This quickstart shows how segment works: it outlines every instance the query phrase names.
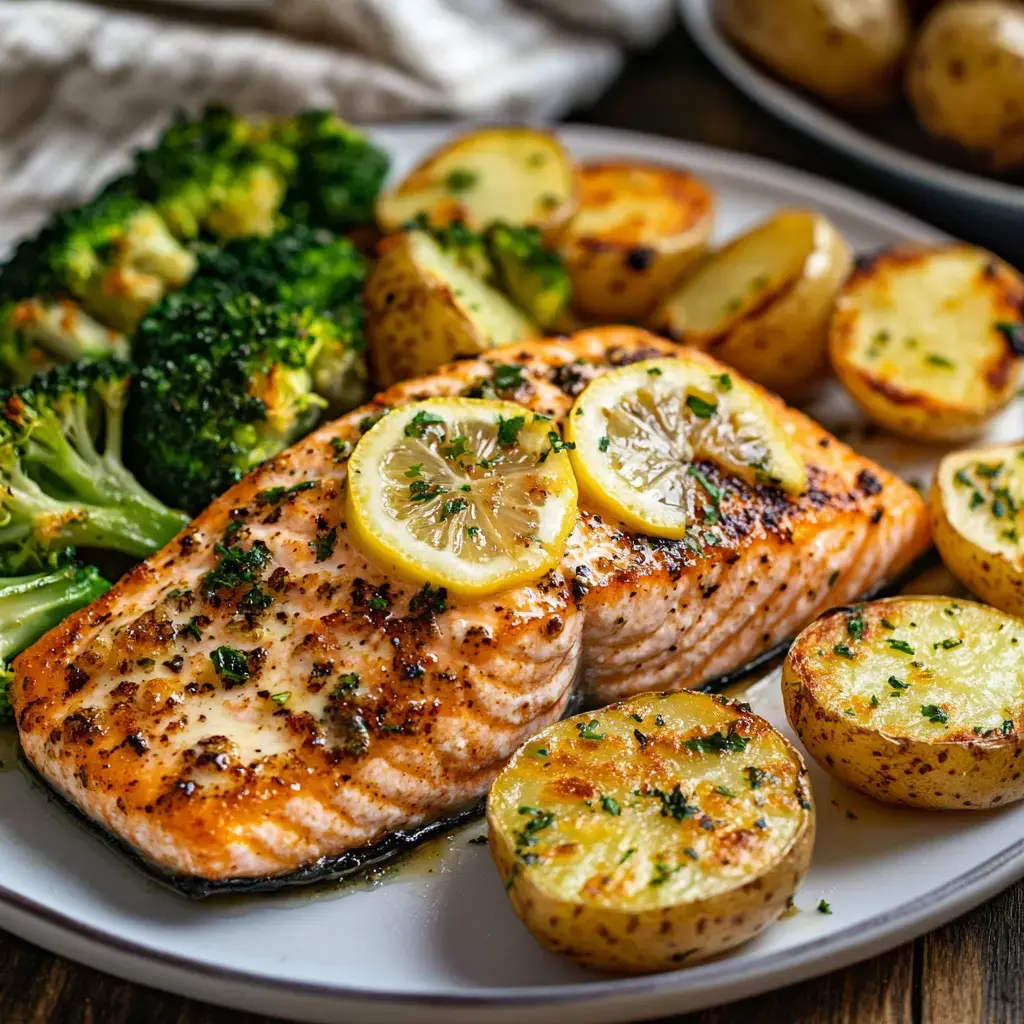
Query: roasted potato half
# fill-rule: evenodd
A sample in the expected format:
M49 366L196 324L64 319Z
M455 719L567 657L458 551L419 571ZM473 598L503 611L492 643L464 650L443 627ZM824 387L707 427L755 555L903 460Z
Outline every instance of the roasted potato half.
M709 957L744 942L780 917L807 870L813 845L814 815L806 770L799 753L770 725L743 705L701 693L650 693L552 725L521 748L495 782L487 802L491 849L515 910L542 945L591 968L634 973L666 970Z
M576 205L576 180L574 164L560 143L552 134L525 127L488 127L461 135L437 150L393 188L378 198L375 217L384 232L394 232L421 214L436 228L458 219L479 230L498 220L517 227L530 225L555 230L573 215Z
M828 328L837 296L852 266L852 254L839 232L822 215L796 210L783 212L730 243L696 270L653 316L653 327L679 342L708 352L751 378L789 398L800 398L828 373Z
M925 129L975 152L996 170L1006 171L1024 166L1024 5L1018 0L948 0L929 17L916 40L908 67L906 83L908 97Z
M788 719L808 751L829 773L861 792L886 802L936 809L987 808L1024 797L1019 755L1024 731L1024 677L1021 673L1024 621L977 603L943 597L900 597L834 610L804 630L792 646L783 668L783 690Z
M871 418L895 432L923 441L955 441L975 434L1014 396L1020 371L1024 308L1024 277L988 252L965 244L955 243L937 248L907 247L891 250L860 263L840 296L830 330L830 349L835 372L854 399Z
M1024 617L1024 443L955 452L946 456L939 464L928 499L935 541L945 563L967 588L990 604L1008 613Z
M718 6L723 27L737 43L778 74L834 103L855 107L873 106L886 103L896 95L903 56L909 40L909 20L902 0L720 0Z
M647 164L607 162L582 165L579 169L579 203L576 214L562 233L561 248L572 278L574 306L581 317L600 323L641 322L703 256L714 218L714 193L698 178L678 169Z
M445 252L427 232L413 231L391 238L365 284L366 335L371 366L377 384L382 388L402 379L427 373L455 357L479 354L487 349L538 335L538 330L510 301L463 266L455 255Z

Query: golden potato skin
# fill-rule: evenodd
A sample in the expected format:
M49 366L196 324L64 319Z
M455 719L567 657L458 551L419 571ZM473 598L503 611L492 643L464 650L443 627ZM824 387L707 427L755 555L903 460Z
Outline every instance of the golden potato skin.
M429 372L459 356L475 355L487 349L538 335L537 329L502 295L458 268L448 265L435 242L422 232L410 232L390 238L364 287L364 300L369 361L375 382L380 387Z
M606 971L641 973L670 970L711 957L752 937L783 915L808 868L814 840L814 815L805 768L799 754L770 725L743 705L691 691L672 694L650 693L548 727L520 749L494 785L488 800L491 851L514 908L540 944L585 966ZM686 745L715 731L741 736L748 746L733 752L695 751ZM553 818L534 833L522 825L549 811ZM601 741L588 740L582 731L589 722ZM618 794L615 804L605 804L607 792ZM658 876L661 859L668 874Z
M654 314L652 321L654 329L681 343L707 352L791 401L804 398L829 376L828 332L836 298L853 265L853 254L837 229L821 215L807 211L786 210L726 245L720 252L708 258ZM749 281L732 279L727 266L740 250L753 244L756 235L771 243L761 258L780 263L778 268L766 265L762 277L769 283L754 295ZM720 295L721 314L716 323L698 328L686 317L687 293ZM742 306L736 297L744 293Z
M703 256L713 224L715 208L714 194L706 184L683 170L649 164L617 162L583 164L578 168L579 202L576 214L560 236L559 245L572 279L574 309L583 318L597 323L642 322L656 305Z
M809 753L831 776L882 802L932 809L985 809L1024 798L1024 776L1020 763L1024 713L1024 691L1017 668L1018 651L1024 647L1024 622L972 601L934 597L906 597L835 609L803 631L792 646L783 667L783 695L788 719ZM913 653L891 647L889 641L908 643ZM898 708L902 722L882 721ZM943 659L957 659L944 677Z
M899 73L909 37L909 18L901 0L719 0L718 7L723 27L734 40L772 70L824 99L849 107L870 107L886 104L898 92Z
M895 433L926 442L960 441L976 434L1015 396L1022 361L1010 337L1024 326L1024 277L989 252L961 242L940 246L904 246L861 260L839 297L830 329L830 352L836 375L866 414Z
M1024 504L1024 443L1006 446L991 446L951 453L940 462L929 495L928 504L935 543L945 564L967 588L988 603L1009 614L1024 617L1024 517L1020 511Z
M998 172L1024 167L1024 6L1017 0L948 0L928 17L913 47L906 78L906 93L922 125L931 133L950 140L975 153Z

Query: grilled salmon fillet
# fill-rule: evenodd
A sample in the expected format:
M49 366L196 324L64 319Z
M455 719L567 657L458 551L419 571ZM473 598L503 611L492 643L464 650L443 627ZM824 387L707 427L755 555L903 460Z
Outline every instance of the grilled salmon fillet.
M594 704L650 689L691 686L741 665L801 628L827 607L854 599L902 570L930 541L923 502L911 488L840 443L799 413L775 403L808 465L809 488L797 499L732 479L718 529L729 543L713 549L637 535L584 505L559 567L537 582L485 598L452 600L445 592L390 578L347 541L343 496L347 455L365 427L390 407L439 394L494 394L493 366L518 364L524 372L503 396L559 420L589 379L619 364L678 352L676 347L633 328L599 328L565 340L517 344L392 387L362 409L329 423L237 484L192 522L183 533L90 606L74 614L17 659L11 693L25 755L63 796L166 873L214 881L284 875L453 813L482 795L513 750L534 732L563 715L577 688Z

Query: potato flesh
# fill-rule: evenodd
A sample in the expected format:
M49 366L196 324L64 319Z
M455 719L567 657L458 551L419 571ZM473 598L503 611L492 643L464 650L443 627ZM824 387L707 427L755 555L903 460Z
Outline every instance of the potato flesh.
M844 297L857 311L856 328L849 337L847 356L851 363L906 393L923 393L946 403L983 407L991 403L992 387L986 376L987 364L997 360L1007 345L996 324L1013 313L994 305L994 296L984 285L986 265L993 258L983 251L959 247L889 267L886 272L861 279Z
M831 615L806 631L798 641L800 662L799 676L812 691L819 707L891 738L903 737L929 743L973 740L991 731L999 735L1012 733L1024 715L1024 622L973 602L923 598L883 601Z
M515 845L518 872L529 872L530 883L558 897L626 911L642 911L705 899L744 885L780 860L806 826L811 809L802 765L792 748L763 720L700 693L650 694L552 726L522 748L491 790L489 814ZM720 743L723 737L738 748L717 752L699 745Z
M378 204L378 218L385 230L394 230L420 213L426 213L433 224L442 225L458 218L480 229L499 219L513 225L547 225L573 197L574 170L559 143L549 136L526 129L491 129L465 135L412 172L394 192L384 195Z
M697 271L665 305L669 322L692 343L690 335L716 337L782 292L789 283L798 276L814 245L814 222L809 215L784 215L776 218L730 245Z
M1024 570L1024 444L1002 448L982 449L958 453L943 460L941 486L947 516L954 527L973 544L991 553L999 555Z

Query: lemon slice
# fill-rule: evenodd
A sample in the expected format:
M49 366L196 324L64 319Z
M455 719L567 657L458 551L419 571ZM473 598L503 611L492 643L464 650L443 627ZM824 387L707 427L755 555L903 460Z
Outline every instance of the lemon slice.
M540 577L557 563L576 518L577 490L565 444L549 420L511 402L457 398L437 398L410 405L387 414L359 440L349 461L348 520L355 542L370 555L409 578L447 588L457 594L479 596Z
M595 378L578 397L568 420L567 440L576 447L570 452L578 484L584 493L639 533L678 539L699 522L698 511L718 502L719 490L700 469L700 462L709 462L750 484L773 484L791 493L799 493L805 485L805 467L768 402L742 378L724 371L718 374L704 361L688 357L684 350L678 358L642 361Z

